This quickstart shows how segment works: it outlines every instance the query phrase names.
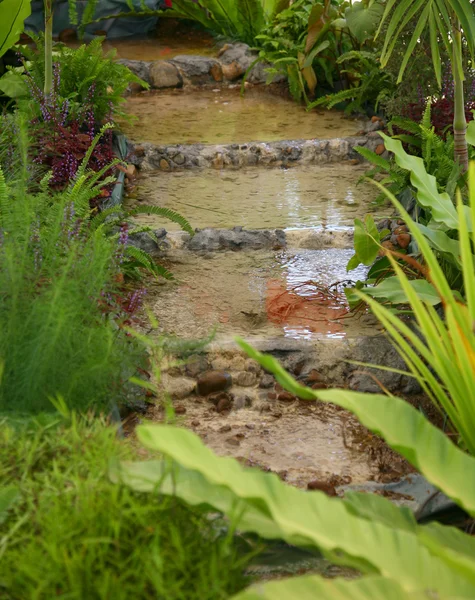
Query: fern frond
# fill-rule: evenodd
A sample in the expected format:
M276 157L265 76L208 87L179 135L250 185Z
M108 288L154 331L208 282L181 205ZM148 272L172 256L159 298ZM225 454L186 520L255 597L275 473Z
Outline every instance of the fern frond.
M169 280L174 279L173 274L164 267L154 262L150 255L144 251L134 246L128 245L125 250L125 256L129 259L132 264L135 262L137 267L141 267L156 276L159 276Z
M391 166L390 162L382 157L371 150L367 148L359 146L357 146L353 149L369 162L387 171L391 171Z
M187 219L178 213L170 209L162 207L150 206L145 205L145 206L136 207L128 212L128 216L132 217L141 214L155 215L158 216L163 217L173 222L178 224L181 228L192 236L194 235L194 231Z

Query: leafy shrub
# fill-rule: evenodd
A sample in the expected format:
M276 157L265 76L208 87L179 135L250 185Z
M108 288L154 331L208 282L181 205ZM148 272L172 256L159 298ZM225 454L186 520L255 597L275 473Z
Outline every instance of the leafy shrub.
M0 247L0 325L2 332L0 343L0 360L4 366L0 389L0 410L36 412L53 409L48 397L61 393L71 407L105 407L112 401L122 401L126 393L124 384L144 359L141 348L116 326L121 322L109 318L110 310L105 309L107 299L120 292L117 281L123 250L115 239L106 237L100 228L91 234L88 221L90 188L81 187L87 177L79 173L79 180L62 194L53 196L47 189L48 179L43 181L41 190L35 194L29 193L25 187L10 188L0 175L0 228L2 236Z
M117 440L116 430L97 419L76 418L73 414L70 422L50 422L46 425L13 423L4 419L0 424L0 468L3 486L0 490L0 548L2 555L0 574L0 597L10 599L67 597L96 600L107 598L118 600L161 598L173 600L223 599L243 588L246 582L243 572L249 557L238 555L236 545L221 519L208 517L204 511L189 508L172 498L151 496L112 484L107 477L108 463L113 459L130 459L136 456L130 444ZM10 497L10 510L6 514L4 499Z
M330 95L325 96L310 104L309 109L320 106L330 109L344 102L346 113L371 113L377 111L382 103L395 92L395 79L392 74L381 70L378 52L350 51L340 56L336 64L345 66L340 74L345 74L350 82L350 87Z
M138 83L147 88L147 84L140 79L127 68L114 60L115 49L103 54L102 45L103 38L96 38L88 44L84 44L77 49L72 49L62 44L55 44L53 50L53 61L56 65L55 82L55 92L58 97L58 102L61 109L63 103L67 103L69 116L74 120L82 117L86 106L86 111L92 110L93 117L96 123L100 125L106 120L111 120L119 116L127 116L121 109L121 105L125 100L123 96L128 87L132 83ZM35 35L34 40L37 46L34 50L26 47L22 49L28 61L28 72L36 89L43 90L45 69L44 62L44 37Z
M360 3L350 6L345 3L327 1L297 0L285 10L277 14L273 22L255 38L260 47L259 58L271 64L268 70L270 81L276 72L283 72L288 76L291 93L295 100L307 99L307 92L311 97L316 92L321 94L322 90L332 90L337 86L345 88L352 86L352 76L349 70L341 67L340 57L351 51L359 51L367 44L375 30L382 12L381 2L373 2L369 8Z
M453 198L457 184L463 185L462 171L455 161L453 153L454 148L453 137L449 132L444 139L436 132L432 122L432 106L430 102L426 105L420 122L415 122L408 118L396 117L389 123L389 129L394 140L400 140L410 151L413 155L422 157L427 172L436 178L438 190L447 192ZM366 177L376 178L386 185L389 191L399 198L404 195L406 207L409 207L414 197L414 187L411 183L410 171L399 166L394 156L386 159L365 148L357 147L356 149L365 159L373 164L374 168L366 173ZM386 196L382 192L375 201L382 201ZM471 157L475 153L470 149ZM418 217L423 216L418 213Z

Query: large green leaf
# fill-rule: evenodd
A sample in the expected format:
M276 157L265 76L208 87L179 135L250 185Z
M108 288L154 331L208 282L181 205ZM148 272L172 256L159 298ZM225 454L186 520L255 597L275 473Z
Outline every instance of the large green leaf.
M273 357L259 353L244 341L238 340L239 345L255 360L275 375L279 383L287 390L304 399L317 399L336 404L355 414L362 423L372 431L382 436L389 445L402 455L430 481L474 517L475 515L475 473L475 459L455 446L444 433L434 426L418 411L405 401L395 397L338 390L314 391L303 386L293 379Z
M251 514L261 513L267 530L270 519L275 525L275 536L300 547L317 547L330 554L333 559L369 573L375 572L396 580L404 590L413 592L425 588L437 589L441 593L456 593L470 599L475 593L475 585L462 575L455 577L452 568L448 568L442 559L433 556L423 547L413 533L388 527L381 523L359 518L352 514L339 499L330 498L320 492L309 493L287 485L275 475L243 467L234 459L217 456L203 444L199 437L187 430L164 425L144 425L137 428L137 434L140 442L153 451L159 451L172 459L185 469L200 473L210 484L218 487L215 496L206 495L202 499L203 503L214 504L214 498L222 508L221 491L230 498L235 497L235 503L225 513L233 512L235 516L241 502L251 506ZM236 526L241 529L260 533L258 520L250 524L245 515L243 519L236 518ZM155 480L158 487L163 477L163 472L158 472ZM192 488L191 493L196 498L197 490ZM434 582L434 572L438 576Z
M432 248L438 252L440 252L449 255L455 264L461 266L459 242L451 238L444 232L438 229L432 229L421 224L417 224L421 231L428 240Z
M360 262L368 266L372 264L376 258L380 249L380 236L377 228L371 215L366 215L364 223L360 219L355 219L354 224L354 247L356 255Z
M328 580L316 575L309 575L284 580L258 584L234 596L233 600L343 600L429 600L434 597L430 591L415 591L407 592L394 580L381 577L365 577L355 580L340 579ZM436 596L440 600L449 600L448 596ZM452 595L450 600L456 600Z
M375 298L386 300L394 304L408 304L408 298L398 277L394 276L385 279L376 286L365 288L365 293ZM410 280L410 284L422 300L432 305L437 305L441 302L440 297L437 291L431 283L424 279L417 279L415 280Z
M16 43L24 29L24 21L31 15L31 4L30 0L2 0L0 3L0 57Z
M380 133L388 150L394 154L396 162L403 169L410 171L411 182L417 190L417 201L423 207L430 210L432 219L450 229L458 229L458 218L456 209L450 197L447 193L439 193L436 178L426 172L424 162L422 158L410 155L406 153L402 145L401 141L393 139L385 134ZM467 209L466 214L469 231L472 231L470 214Z
M351 6L346 9L345 14L346 22L349 29L353 36L361 43L363 43L374 36L384 11L384 6L378 1L369 4L366 2L354 2Z

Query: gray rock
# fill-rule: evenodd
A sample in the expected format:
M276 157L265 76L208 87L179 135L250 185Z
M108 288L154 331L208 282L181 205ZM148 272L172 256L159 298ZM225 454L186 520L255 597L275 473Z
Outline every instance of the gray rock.
M194 237L190 239L187 245L189 250L198 251L206 251L251 249L270 248L281 248L285 246L285 233L281 230L261 230L241 231L207 228L196 233Z
M216 72L220 72L221 68L220 63L216 59L202 56L186 55L178 55L170 62L178 67L178 68L187 80L194 84L206 83L219 80L216 77Z
M256 57L256 54L251 51L248 45L241 43L230 45L226 45L219 57L222 67L224 78L231 81L235 80L244 75Z
M266 71L272 66L268 63L262 62L258 62L252 69L247 80L251 83L258 84L262 84L267 82L269 78L269 73ZM272 78L270 82L273 83L280 83L286 81L287 77L282 73L276 73Z
M166 375L162 375L162 384L165 390L172 398L177 399L181 399L185 398L194 392L196 384L195 380L189 378L183 377L176 378Z
M150 83L150 62L137 60L120 59L116 61L125 66L131 70L134 74L148 83Z
M153 235L156 237L157 241L152 238L148 232L141 232L129 235L128 244L144 251L151 255L157 255L166 243L165 239L167 234L166 230L162 228L158 230L153 231Z
M354 366L349 377L349 387L360 392L375 393L381 392L381 387L377 384L377 380L387 389L392 392L403 391L408 394L420 393L421 387L414 378L403 376L398 373L365 367ZM363 339L352 352L352 357L360 362L394 368L398 370L408 370L403 360L387 338L382 336Z
M180 88L183 84L183 80L176 66L170 62L162 61L156 61L151 63L149 76L152 87L157 89L170 88Z
M256 374L248 371L241 371L236 375L234 379L236 384L243 387L249 387L253 386L257 384L257 378Z

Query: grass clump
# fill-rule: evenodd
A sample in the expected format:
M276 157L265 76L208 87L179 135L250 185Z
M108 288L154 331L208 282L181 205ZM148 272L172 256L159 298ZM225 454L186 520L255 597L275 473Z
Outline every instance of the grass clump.
M37 421L13 425L11 421L0 422L0 476L3 486L15 486L20 493L0 526L0 598L11 600L62 598L87 600L198 599L202 600L226 598L242 589L248 583L242 573L247 560L239 558L232 539L219 519L212 519L204 512L186 507L178 499L137 492L111 482L106 474L111 458L123 459L134 458L132 445L117 439L115 429L97 418L73 418L70 423L55 421L45 425Z

